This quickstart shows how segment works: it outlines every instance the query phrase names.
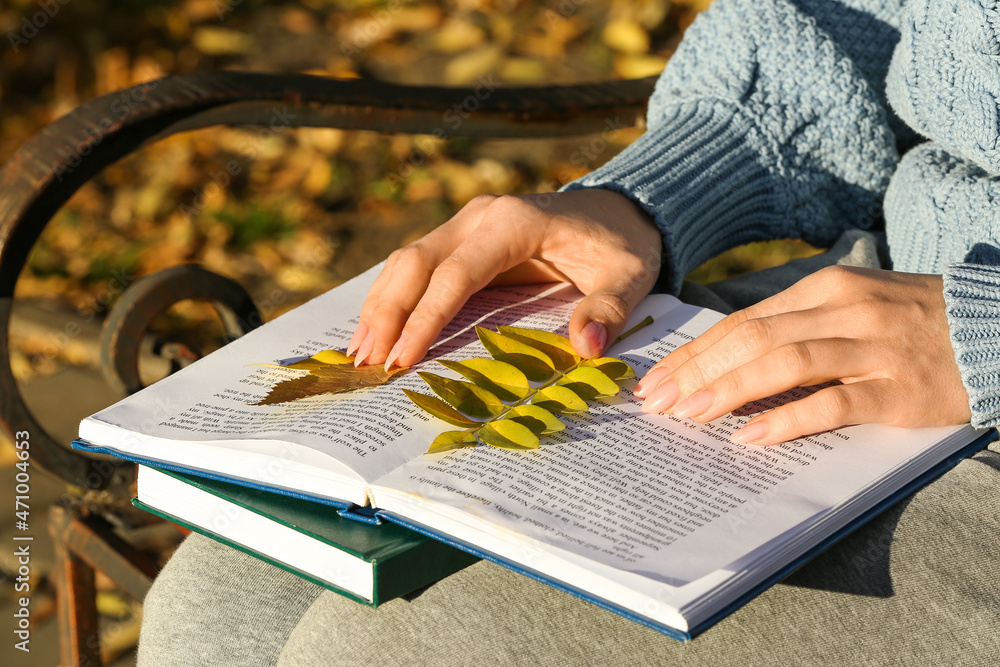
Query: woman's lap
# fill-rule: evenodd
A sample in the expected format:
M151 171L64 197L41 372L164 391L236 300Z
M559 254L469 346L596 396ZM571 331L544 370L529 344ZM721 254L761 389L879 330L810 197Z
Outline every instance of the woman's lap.
M273 665L298 620L322 591L318 586L237 550L194 533L182 545L159 574L145 600L139 658L139 665L182 667L201 665Z

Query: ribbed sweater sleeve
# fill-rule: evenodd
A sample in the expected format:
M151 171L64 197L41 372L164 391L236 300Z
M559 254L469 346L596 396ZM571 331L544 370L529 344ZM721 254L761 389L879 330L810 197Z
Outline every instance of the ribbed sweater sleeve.
M912 150L905 155L891 181L885 200L886 229L895 270L943 274L945 299L953 349L969 397L973 424L977 426L1000 426L1000 242L1000 207L1000 181L975 164L952 155L935 142L928 142Z
M1000 211L996 204L1000 199L1000 181L975 164L952 155L935 142L927 142L905 155L891 181L885 200L886 229L895 270L943 274L945 299L953 349L968 394L973 425L1000 427L1000 242Z
M899 0L718 0L693 23L658 83L649 105L645 135L612 160L564 189L599 187L621 192L642 205L663 232L667 289L676 293L685 275L699 264L731 247L757 240L800 237L816 245L830 245L847 226L866 228L881 217L881 200L898 157L882 94L884 76L897 35Z
M979 427L1000 427L1000 318L1000 265L962 263L950 265L944 275L944 291L953 347L965 387L968 393L973 425Z
M931 141L906 153L892 179L885 198L886 231L895 270L942 274L953 348L969 398L974 426L1000 426L1000 207L1000 66L1000 16L996 0L909 0L901 27L901 37L887 77L887 95L898 115Z

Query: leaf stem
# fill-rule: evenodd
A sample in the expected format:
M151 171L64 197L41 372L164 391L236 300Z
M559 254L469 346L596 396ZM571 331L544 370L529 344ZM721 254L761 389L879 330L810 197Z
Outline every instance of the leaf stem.
M643 328L650 325L654 322L654 318L652 316L648 316L633 327L620 335L612 342L612 345L617 344L638 331Z

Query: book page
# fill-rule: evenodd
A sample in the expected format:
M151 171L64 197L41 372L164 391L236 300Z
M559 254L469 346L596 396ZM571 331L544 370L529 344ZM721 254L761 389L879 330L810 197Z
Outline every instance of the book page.
M346 465L365 481L371 481L415 457L420 457L440 430L441 422L417 408L403 393L403 389L432 393L414 371L397 376L384 386L334 395L328 394L276 405L254 406L275 382L303 375L299 371L251 366L254 362L287 363L326 349L344 350L354 330L363 300L377 272L373 270L349 283L317 298L154 385L83 421L81 436L98 444L128 447L134 439L104 425L140 433L158 444L140 443L144 457L172 461L166 441L185 441L292 460L321 468ZM479 342L473 326L513 325L565 332L572 311L581 295L572 286L528 286L487 289L476 295L444 331L426 359L414 368L450 373L434 361L441 358L463 359L489 356ZM219 471L240 476L232 467ZM289 487L287 476L278 486Z
M563 417L569 429L545 438L537 451L513 451L484 446L421 457L379 481L374 493L378 506L434 528L435 513L447 517L447 534L481 545L502 533L515 545L528 538L538 549L560 550L564 558L594 561L614 568L625 582L633 575L680 587L733 562L799 525L802 530L860 489L888 475L949 430L906 431L875 426L852 427L766 448L731 443L728 436L752 415L776 405L775 399L760 401L706 425L662 415L645 415L631 394L632 380L618 397L596 402L588 413ZM696 336L718 319L717 314L681 305L654 331L636 333L636 349L616 351L634 366L639 376L671 350ZM807 390L797 390L779 400L803 396ZM481 530L483 518L489 523L489 530Z

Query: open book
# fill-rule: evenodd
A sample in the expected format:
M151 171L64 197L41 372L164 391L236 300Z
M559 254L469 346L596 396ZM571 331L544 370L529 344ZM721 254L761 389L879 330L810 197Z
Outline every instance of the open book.
M174 375L81 422L79 447L168 468L217 477L348 508L371 506L380 518L413 528L557 586L680 639L692 637L898 497L933 478L987 439L969 427L909 430L859 425L768 448L732 444L727 436L751 415L774 404L765 400L705 425L667 416L643 414L627 380L618 396L593 402L589 412L566 418L568 429L544 438L538 450L514 451L485 446L424 455L434 436L450 427L413 406L402 390L428 391L416 373L406 373L377 388L254 407L276 381L293 377L297 372L247 365L262 362L285 362L347 345L374 273L369 272L262 327ZM443 334L421 367L448 374L434 359L486 357L472 326L510 325L563 332L580 294L568 286L530 286L487 290L475 296ZM660 295L647 297L632 317L635 322L651 314L655 321L607 352L632 364L640 378L652 364L717 321L722 315Z

